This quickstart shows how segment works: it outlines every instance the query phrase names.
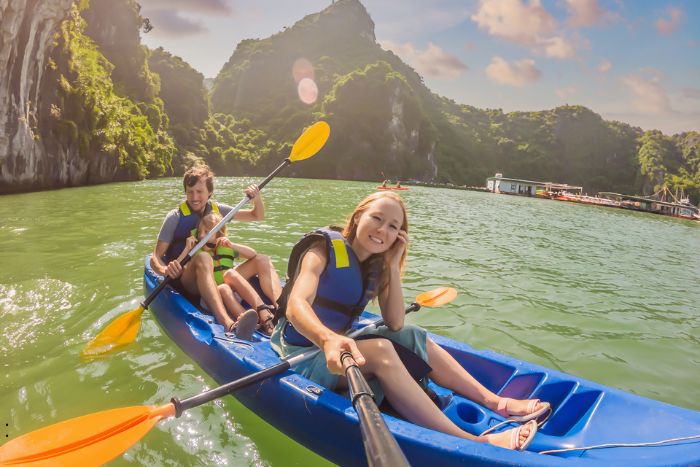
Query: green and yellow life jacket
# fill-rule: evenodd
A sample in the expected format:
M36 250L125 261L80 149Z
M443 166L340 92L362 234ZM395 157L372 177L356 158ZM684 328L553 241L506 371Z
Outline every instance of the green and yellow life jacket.
M215 280L218 286L224 283L224 275L227 270L234 267L234 260L239 257L239 252L231 248L221 246L217 246L213 251L207 250L205 251L213 257L213 271ZM192 235L197 239L197 229L192 229Z

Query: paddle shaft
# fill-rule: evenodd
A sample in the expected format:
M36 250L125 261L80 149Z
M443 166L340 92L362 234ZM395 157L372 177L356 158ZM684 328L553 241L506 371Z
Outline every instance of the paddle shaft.
M267 378L284 372L293 366L309 359L318 354L321 350L317 348L312 348L297 355L285 358L280 363L225 384L218 387L183 400L179 400L176 398L170 399L176 408L176 416L180 416L184 411L206 403L242 388L263 380ZM353 338L368 327L371 326L376 328L384 323L384 319L380 318L367 326L354 331L347 336ZM408 313L419 310L421 306L417 303L411 303L404 312Z
M409 464L398 443L389 430L376 404L373 393L352 356L349 352L342 352L341 358L350 390L352 404L358 414L363 443L368 463L370 467L408 466Z
M179 264L184 267L192 258L208 241L214 235L227 223L228 223L243 206L250 201L250 197L247 195L228 213L195 245L184 259ZM145 310L156 297L172 280L171 276L167 276L151 293L140 305ZM287 166L291 164L291 160L287 158L276 168L257 186L260 191L282 170Z

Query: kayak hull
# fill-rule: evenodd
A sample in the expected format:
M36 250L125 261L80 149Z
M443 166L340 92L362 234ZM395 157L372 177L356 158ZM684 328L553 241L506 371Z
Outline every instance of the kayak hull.
M568 447L608 443L639 443L700 434L700 413L644 398L492 352L476 350L460 342L431 334L431 338L450 353L476 378L493 391L503 396L520 398L535 397L549 401L555 410L552 416L541 428L528 452L515 452L482 443L462 439L417 426L389 415L384 415L387 423L411 465L565 465L606 465L628 463L636 465L696 465L700 463L700 440L686 441L660 447L601 449L553 455L541 455L538 451ZM357 416L349 400L295 373L293 369L237 391L234 395L240 402L283 433L338 465L367 465ZM214 379L222 384L277 364L281 361L269 346L269 339L257 333L250 342L228 337L211 316L203 313L172 288L167 286L151 304L150 308L165 333L174 341ZM438 394L443 412L462 428L477 434L503 419L499 415L445 389L431 383L431 388ZM143 285L147 294L157 286L159 277L154 274L147 259ZM376 318L365 311L359 325L366 325Z

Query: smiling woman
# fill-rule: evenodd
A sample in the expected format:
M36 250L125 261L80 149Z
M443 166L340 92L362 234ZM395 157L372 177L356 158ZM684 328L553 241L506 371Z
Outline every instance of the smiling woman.
M476 380L447 352L428 337L424 329L404 323L405 315L401 276L408 248L408 216L402 199L395 193L383 191L369 195L357 205L342 232L328 228L318 230L303 239L293 248L288 268L289 280L280 300L280 318L271 337L271 346L282 357L296 354L314 345L324 352L296 366L295 370L303 376L332 390L347 387L347 380L339 375L343 373L342 354L350 353L370 382L376 400L380 402L385 398L401 416L418 425L463 438L489 443L513 450L524 450L530 445L537 431L536 418L546 413L550 404L536 400L515 400L499 397ZM527 424L504 432L476 436L460 428L437 407L423 389L427 377L439 382L457 393L493 410L500 410L509 415L521 416ZM368 302L378 297L384 325L361 332L355 340L344 335L344 331L354 326Z

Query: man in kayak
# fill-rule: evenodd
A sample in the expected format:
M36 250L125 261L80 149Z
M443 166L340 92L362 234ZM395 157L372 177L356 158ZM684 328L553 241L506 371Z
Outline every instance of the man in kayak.
M446 351L429 338L424 329L404 323L405 314L401 278L408 247L408 221L404 203L396 193L384 191L369 195L356 208L342 231L326 228L308 235L293 248L289 263L290 277L280 299L279 320L269 342L282 358L314 345L323 351L315 357L294 367L298 373L332 390L347 388L340 356L345 351L350 352L370 382L378 403L385 396L395 410L410 422L445 433L510 449L523 450L532 442L538 427L537 420L550 412L549 403L536 400L518 400L501 397L489 390L470 374ZM416 381L425 377L505 416L526 424L501 433L476 435L462 430L440 410ZM377 298L385 325L363 333L354 340L344 335L361 314L368 301Z
M174 279L173 286L182 292L194 303L199 303L200 296L219 324L229 331L233 331L235 322L226 311L213 274L213 260L211 255L195 255L184 268L176 260L186 246L187 238L191 236L191 231L196 228L201 217L212 212L217 212L224 216L233 209L231 206L214 202L211 198L214 188L214 175L207 165L196 165L186 171L183 177L183 184L186 200L167 214L160 231L151 259L151 264L155 272L161 275L168 275ZM245 194L250 197L254 208L238 211L233 218L242 221L255 221L264 219L264 205L258 187L253 184L245 188Z

